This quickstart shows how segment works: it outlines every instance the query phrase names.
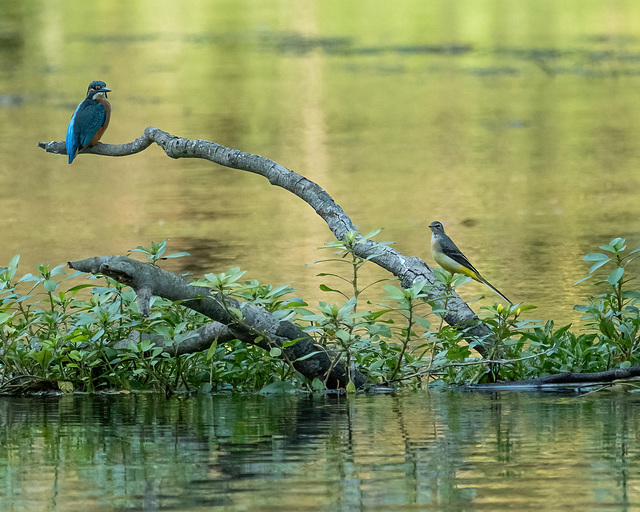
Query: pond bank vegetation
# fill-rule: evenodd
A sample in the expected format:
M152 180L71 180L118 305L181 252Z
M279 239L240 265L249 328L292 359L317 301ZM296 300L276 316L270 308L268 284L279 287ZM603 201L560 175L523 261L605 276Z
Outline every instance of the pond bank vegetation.
M444 320L446 306L456 289L470 279L435 269L436 284L420 281L406 289L390 281L361 284L361 268L369 262L357 255L357 245L371 240L375 233L360 237L350 233L345 240L328 243L323 249L336 253L319 263L335 260L343 264L346 272L319 274L342 285L321 285L328 299L312 308L288 286L277 287L243 279L244 272L235 267L221 274L207 274L193 284L157 267L163 259L189 256L185 253L166 254L166 241L132 250L146 257L147 263L116 256L135 265L171 276L197 292L191 297L167 298L172 292L154 290L150 296L123 283L131 278L102 266L103 273L89 274L87 283L65 286L69 279L79 277L61 265L51 269L41 264L35 274L18 275L18 255L0 271L0 393L142 390L166 393L203 392L319 392L337 387L347 392L379 386L400 389L448 385L502 386L540 388L546 384L581 385L640 375L638 337L640 327L639 292L626 286L633 278L626 269L640 252L626 250L625 240L618 238L583 259L593 263L585 280L604 275L596 284L600 292L574 308L584 313L584 325L574 330L570 324L557 329L552 322L526 319L533 306L495 304L482 309L478 319L493 335L487 340L471 339L465 326L449 326ZM368 287L379 287L384 299L377 305L359 302L360 295ZM192 305L212 298L220 309L216 314ZM443 308L433 300L432 291L444 287ZM279 325L276 329L253 316L263 313ZM287 337L283 324L300 328ZM122 282L107 275L116 272ZM82 266L82 262L71 262L70 267Z
M574 309L582 312L584 325L576 328L526 318L534 306L521 304L485 306L478 316L455 292L468 278L427 266L420 258L403 256L386 242L375 242L376 231L362 236L344 211L321 186L269 159L207 141L183 139L151 126L134 142L118 145L99 144L82 151L107 156L133 155L156 143L171 158L200 158L233 169L251 172L296 195L316 210L336 238L322 248L336 253L326 260L344 266L344 273L320 273L338 284L322 284L328 300L311 307L288 286L274 286L243 278L244 272L237 267L218 274L210 273L192 283L158 266L163 259L187 256L183 253L166 255L167 240L131 250L146 257L146 263L123 256L96 257L68 263L76 273L68 274L63 264L52 269L42 264L35 275L27 274L17 279L18 255L0 273L0 392L15 393L50 387L63 391L146 390L165 393L234 391L267 393L340 391L349 393L373 387L388 389L421 388L443 385L492 386L519 383L524 390L549 385L601 383L639 375L640 292L626 287L634 278L627 269L640 250L627 251L625 240L619 237L583 258L592 265L585 280L604 274L596 294ZM363 285L362 267L373 263L396 277ZM382 302L374 305L361 300L362 291L378 285ZM66 154L64 142L38 143L47 153ZM65 280L85 272L93 282L65 287Z

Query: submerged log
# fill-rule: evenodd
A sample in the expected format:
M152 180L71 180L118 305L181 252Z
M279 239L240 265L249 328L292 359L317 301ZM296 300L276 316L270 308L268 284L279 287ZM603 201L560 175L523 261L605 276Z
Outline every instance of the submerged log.
M565 372L546 376L538 378L507 382L500 382L472 385L467 388L479 391L554 391L573 390L577 391L607 384L611 384L617 381L630 379L640 377L640 365L622 369L614 369L606 371L589 373L579 373Z

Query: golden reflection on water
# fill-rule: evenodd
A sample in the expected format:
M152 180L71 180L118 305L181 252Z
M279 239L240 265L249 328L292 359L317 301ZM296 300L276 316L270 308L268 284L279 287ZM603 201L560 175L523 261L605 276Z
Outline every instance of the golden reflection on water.
M171 268L202 273L240 265L261 282L290 283L311 303L323 298L316 268L305 265L324 256L315 249L332 238L325 225L305 203L256 176L196 161L170 161L156 146L134 156L116 159L82 155L69 167L63 158L36 149L37 140L62 140L70 115L92 79L104 79L112 90L113 115L105 143L131 142L150 124L181 136L206 139L269 157L317 182L327 190L364 232L383 227L380 240L394 240L399 251L430 260L427 225L437 218L485 276L512 299L540 307L530 316L564 323L577 319L572 310L593 288L572 286L589 268L579 258L617 236L627 237L631 248L640 245L638 218L638 106L640 6L631 0L608 3L573 1L404 2L402 6L364 2L243 2L190 2L188 8L176 9L171 2L122 1L33 5L7 1L7 15L0 29L0 135L0 212L4 221L0 262L22 253L24 273L42 261L52 265L93 255L112 254L169 237L172 250L193 252L191 260L172 262ZM486 295L485 304L496 300L491 292L472 282L461 289L464 298ZM373 279L385 274L372 269Z

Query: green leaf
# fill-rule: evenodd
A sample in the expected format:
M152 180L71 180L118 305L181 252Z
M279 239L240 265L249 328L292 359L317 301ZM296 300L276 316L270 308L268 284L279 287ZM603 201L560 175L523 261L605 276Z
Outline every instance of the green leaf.
M217 351L218 345L217 339L215 340L214 340L209 348L206 353L206 358L207 360L211 360Z
M381 229L375 229L370 232L364 235L362 235L362 239L369 239L374 237L381 232Z
M278 347L273 347L270 349L270 353L271 357L277 358L281 356L282 352L282 350Z
M232 313L236 318L237 319L242 320L243 316L242 311L238 308L233 307L229 307L228 309L230 313Z
M311 314L300 315L300 320L308 322L318 322L324 320L325 317L321 315Z
M28 273L24 275L18 280L19 284L21 282L29 282L38 281L41 279L40 278L35 276L30 273Z
M192 331L188 332L182 333L175 335L174 340L174 342L178 344L197 336L197 334Z
M59 389L64 393L72 393L74 389L73 383L68 381L58 381L57 384Z
M3 312L1 313L0 314L0 325L4 324L13 317L16 313L17 312L11 313L13 314L8 314L4 312Z
M346 391L347 393L352 394L356 393L356 387L352 380L349 380L349 381L346 387Z
M335 337L337 338L344 343L349 343L352 341L351 336L351 334L347 331L343 329L340 329L335 332Z
M340 290L334 289L331 288L324 284L321 284L319 287L321 291L328 292L334 292L341 293Z
M597 262L592 265L589 270L589 274L591 274L601 267L608 263L608 262L612 260L608 259L606 260Z
M429 329L431 326L431 322L425 318L421 317L416 317L415 320L416 324L417 324L425 329Z
M186 252L176 252L178 253L173 253L164 257L164 259L179 258L181 257L190 256L190 253Z
M287 340L283 342L283 348L286 348L291 346L305 338L297 338L293 340Z
M609 244L600 246L599 248L612 253L617 253L625 249L625 245L626 239L618 237L612 240Z
M8 266L14 268L12 267L17 267L20 259L20 255L18 254L17 254L13 256L13 257L10 261Z
M159 259L163 255L166 250L167 241L166 239L156 245L153 241L152 244L152 254L147 257L147 259Z
M142 247L143 246L138 246L137 248L131 249L128 251L131 253L138 253L150 254L150 252L149 250Z
M380 369L386 362L386 360L382 359L378 359L378 360L371 364L368 368L369 372L374 372Z
M593 277L594 276L590 275L588 276L583 278L574 283L573 286L575 286Z
M568 324L560 328L555 331L555 336L558 337L563 335L568 331L572 324Z
M293 361L294 362L304 361L305 360L316 355L326 353L322 351L315 351L310 353L309 353L304 356L300 357Z
M609 261L610 257L602 253L590 253L582 257L583 261L604 261L602 260Z
M610 318L603 318L599 324L600 331L606 336L611 339L615 337L615 326Z
M73 350L69 352L69 358L70 358L76 361L81 361L82 359L82 354L77 350Z
M394 300L401 300L405 298L405 294L404 291L396 286L391 285L387 285L382 287L387 293L387 297L386 298Z
M315 391L321 391L325 389L325 387L324 382L317 378L314 378L311 384L312 389Z
M366 315L367 319L374 321L378 320L380 317L384 315L393 311L395 310L390 308L389 309L385 309L368 313ZM393 323L393 320L389 319L387 322ZM380 320L383 321L385 320Z
M93 284L82 284L69 288L68 292L72 292L79 291L79 290L96 286Z
M607 280L611 285L615 285L619 282L622 277L624 273L624 268L623 268L618 267L620 268L618 268L611 272L607 278Z
M17 271L19 259L20 259L20 255L18 254L13 257L8 265L7 270L7 276L8 280L12 280L15 275Z
M212 287L212 283L210 282L204 281L198 280L200 281L196 281L189 283L191 287L192 286L196 286L210 288Z
M269 291L268 296L271 297L280 297L295 291L293 288L288 285L283 285L278 287L277 287Z
M64 264L63 264L56 266L51 272L50 276L61 275L66 275L65 269L66 265Z
M343 306L340 307L339 311L341 315L348 316L352 312L354 308L357 304L357 299L356 297L352 297L352 298L345 302Z
M58 283L54 280L48 279L44 281L43 285L46 291L51 292L55 291L58 286Z

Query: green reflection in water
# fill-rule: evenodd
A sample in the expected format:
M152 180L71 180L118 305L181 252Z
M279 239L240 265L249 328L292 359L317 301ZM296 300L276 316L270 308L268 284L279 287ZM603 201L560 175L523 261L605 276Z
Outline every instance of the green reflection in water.
M3 432L0 445L0 509L7 510L121 510L204 510L219 507L229 510L414 510L442 506L468 510L513 507L519 510L580 506L584 509L612 506L638 506L638 401L630 394L613 392L584 397L556 397L547 395L432 393L421 392L392 396L364 396L349 398L247 397L208 396L191 399L166 399L148 395L84 396L53 398L5 398L0 404Z

